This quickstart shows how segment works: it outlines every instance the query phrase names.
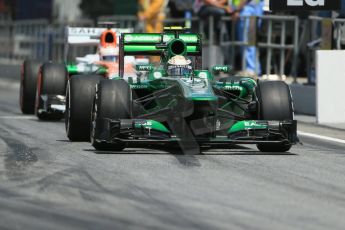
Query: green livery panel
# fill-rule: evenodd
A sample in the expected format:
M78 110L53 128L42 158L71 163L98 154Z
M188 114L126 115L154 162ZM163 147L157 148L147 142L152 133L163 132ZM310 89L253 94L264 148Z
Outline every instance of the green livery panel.
M186 54L190 56L201 56L201 40L199 34L181 34L176 38L174 34L158 34L145 33L141 34L124 34L121 38L122 43L123 55L141 55L160 56L164 50L164 49L158 46L162 44L167 44L173 40L176 39L182 40L186 45L186 49L187 53Z
M167 133L169 134L170 132L164 125L157 121L151 120L139 120L135 122L134 127L137 129L141 129L143 128L149 130L154 130L160 132Z
M98 74L103 75L107 73L107 69L104 67L98 65L92 64L88 64L86 65L66 65L69 75L86 74Z
M228 131L229 134L231 134L243 131L250 130L266 130L268 127L267 122L258 121L252 120L248 120L246 121L240 121L234 124Z

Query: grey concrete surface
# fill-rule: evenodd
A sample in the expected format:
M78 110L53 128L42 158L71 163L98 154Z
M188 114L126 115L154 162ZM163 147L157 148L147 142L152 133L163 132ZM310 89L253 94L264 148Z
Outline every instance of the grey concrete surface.
M20 72L21 67L17 65L5 65L1 64L0 67L0 80L11 81L15 82L19 82L20 78Z
M295 80L293 77L286 77L282 79L290 86L291 92L294 102L294 108L296 113L299 114L310 116L315 116L316 114L316 87L313 85L308 85L307 83L308 79L306 78L300 78L300 77ZM283 80L277 75L272 75L268 77L268 80Z
M319 124L316 117L314 116L307 115L295 114L295 119L301 123L310 124L317 126L323 127L325 128L329 128L336 129L345 130L345 123L329 123ZM345 136L344 137L345 139Z
M290 84L291 93L294 101L294 108L296 113L301 114L307 115L311 115L315 116L316 114L316 91L315 86L306 85L300 84Z
M162 149L129 148L122 152L97 152L87 143L69 142L66 137L63 122L40 122L35 116L22 115L19 110L18 101L18 83L0 81L0 229L136 229L302 229L343 229L345 225L345 180L345 145L301 137L302 144L294 146L290 152L285 154L265 154L258 152L254 146L238 146L234 148L205 150L202 155L186 156L179 152ZM333 135L333 130L302 124L298 128L302 131Z

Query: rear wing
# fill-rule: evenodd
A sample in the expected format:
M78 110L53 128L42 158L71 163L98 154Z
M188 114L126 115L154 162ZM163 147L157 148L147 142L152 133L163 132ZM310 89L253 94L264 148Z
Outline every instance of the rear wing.
M108 28L102 28L80 27L71 27L67 26L65 29L65 45L64 56L66 61L67 59L69 46L71 45L90 46L97 46L100 42L100 38L101 34ZM133 29L129 28L112 28L110 29L117 33L117 44L119 43L120 35L124 33L129 33L133 32Z
M138 33L126 33L121 36L120 43L120 50L122 50L123 56L132 55L136 55L161 56L163 49L156 47L163 43L167 43L175 38L175 36L173 33L169 34L160 34L146 33L142 34ZM178 38L182 40L186 43L187 47L187 56L197 56L201 55L201 40L199 34L179 34Z
M198 66L201 66L202 46L201 37L199 34L189 33L184 33L178 34L171 32L166 33L123 33L120 38L119 49L119 58L120 76L123 77L124 69L124 57L128 55L161 56L166 49L162 44L167 44L171 41L175 39L181 40L185 43L186 47L186 56L195 56L198 61Z
M80 27L66 27L66 42L67 44L80 45L98 45L99 43L99 39L101 35L108 28L100 28ZM120 35L124 33L130 33L134 30L133 29L127 28L113 28L110 30L114 31L117 35L117 39L119 39Z

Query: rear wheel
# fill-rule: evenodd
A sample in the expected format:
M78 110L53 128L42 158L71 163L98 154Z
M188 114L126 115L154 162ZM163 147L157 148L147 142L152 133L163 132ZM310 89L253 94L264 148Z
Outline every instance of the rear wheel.
M90 141L90 132L91 116L90 116L95 93L95 87L102 77L98 75L77 75L71 77L67 84L66 97L66 102L65 123L66 131L68 138L72 141Z
M34 114L35 110L35 102L37 86L37 81L39 70L39 69L42 64L40 61L29 60L25 60L21 68L20 93L20 106L22 113L27 114Z
M63 96L66 94L67 74L67 70L64 64L46 63L41 67L39 75L37 87L36 108L36 114L39 119L46 120L57 120L63 118L63 115L59 114L40 112L39 110L43 105L44 102L40 95L59 95Z
M293 120L293 104L291 95L289 87L285 82L279 81L258 81L257 94L260 106L259 107L259 120L275 120L280 121L289 120ZM284 152L289 151L292 145L290 143L274 144L269 144L264 143L260 144L257 144L258 149L263 152Z
M92 113L92 121L91 142L95 149L100 150L109 150L120 151L124 149L126 145L120 141L116 143L112 144L100 142L97 139L97 134L100 128L96 126L96 119L110 118L111 119L131 119L131 91L128 83L123 80L103 80L97 85L93 108Z

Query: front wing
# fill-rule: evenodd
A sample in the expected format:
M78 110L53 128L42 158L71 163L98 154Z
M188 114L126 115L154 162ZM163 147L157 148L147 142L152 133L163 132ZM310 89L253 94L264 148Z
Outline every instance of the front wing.
M207 137L203 136L185 135L186 131L180 134L172 134L165 126L157 122L151 120L135 119L114 120L105 118L107 119L97 119L94 125L95 137L95 141L99 143L106 143L111 144L121 142L146 145L151 144L175 144L179 142L189 143L194 143L196 142L200 145L207 144L211 145L226 144L252 144L269 143L294 144L298 142L297 131L297 123L295 120L287 121L250 121L251 123L256 122L260 123L260 127L256 126L249 127L245 127L236 131L229 131L227 136L221 135L217 135L217 132ZM192 129L189 133L193 133Z

